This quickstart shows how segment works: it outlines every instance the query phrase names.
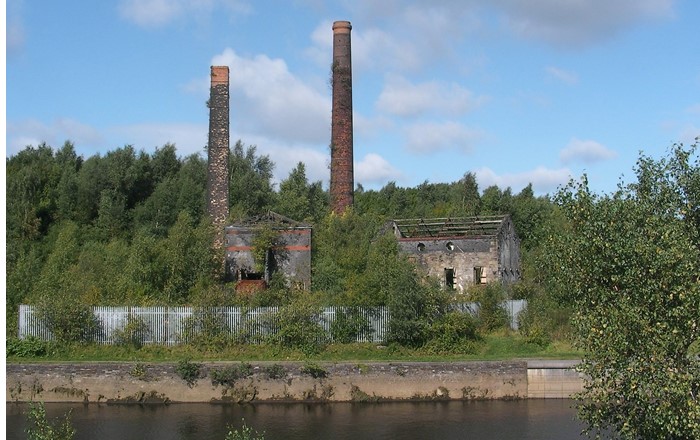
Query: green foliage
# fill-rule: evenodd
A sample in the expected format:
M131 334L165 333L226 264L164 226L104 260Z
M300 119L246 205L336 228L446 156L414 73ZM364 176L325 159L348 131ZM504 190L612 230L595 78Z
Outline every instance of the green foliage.
M301 368L300 371L303 374L310 376L314 378L326 378L328 375L328 371L316 363L307 361Z
M64 294L58 294L53 296L45 297L37 304L37 315L45 324L57 343L85 343L93 341L102 329L101 323L90 306L83 303L77 298Z
M45 407L43 403L29 403L29 411L27 415L27 421L29 426L26 431L28 440L70 440L74 438L76 432L72 424L70 410L65 414L63 420L50 421L47 417Z
M430 339L427 343L426 348L433 353L468 354L474 353L476 349L476 343L481 339L478 333L476 320L468 313L454 311L445 314L432 323L430 330Z
M283 347L298 349L308 355L318 353L324 348L327 342L327 335L320 323L322 309L311 297L301 295L288 304L278 308L277 312L268 313L264 318L262 324L268 335L265 342Z
M44 341L32 336L21 339L16 337L8 338L6 342L6 355L9 357L17 357L21 358L34 357L42 357L48 355L51 349L51 345L48 341Z
M267 212L274 204L275 195L271 181L274 164L268 156L257 156L257 146L251 146L245 147L239 139L234 146L229 157L229 173L230 177L229 190L231 209L231 213L242 218Z
M180 335L180 339L187 344L201 348L220 349L231 343L232 338L222 309L218 307L199 307L194 310L192 314L184 320L182 333Z
M211 369L209 374L211 378L211 382L213 386L221 385L231 387L235 384L236 381L252 376L253 369L250 363L242 363L241 364L233 365L218 369Z
M374 330L371 326L367 317L363 316L361 310L356 308L351 308L341 309L336 312L335 318L330 327L330 331L333 342L340 343L351 343L357 341L358 337L370 339Z
M143 347L144 341L149 337L149 329L147 324L141 317L132 315L130 314L127 318L127 322L123 328L115 330L113 334L115 345L130 346L138 350Z
M183 360L179 361L175 369L176 372L182 380L184 380L190 388L194 387L197 381L201 376L201 369L203 365L200 363L193 362L188 359Z
M484 331L489 332L498 329L508 328L510 320L507 310L502 306L507 297L504 287L499 282L495 282L479 286L473 286L469 291L470 300L471 299L479 304L478 311L478 325Z
M621 187L611 196L598 196L589 191L585 177L579 184L572 183L558 194L557 198L571 225L566 234L551 238L550 248L557 264L552 266L555 279L569 289L575 302L574 322L578 346L587 353L579 369L590 378L581 397L579 412L592 434L609 428L623 438L654 438L681 439L700 438L700 358L690 355L691 344L700 338L700 225L700 164L696 147L675 146L668 157L657 161L642 155L637 164L637 182Z
M264 432L260 433L251 428L247 426L244 419L242 419L242 426L240 430L236 429L232 427L229 427L229 431L226 436L224 440L264 440L265 437Z
M264 373L266 374L269 379L280 379L286 377L286 370L283 365L275 363L275 364L270 365L263 368Z
M261 273L265 272L270 256L271 249L278 244L279 236L279 232L269 225L265 225L257 229L252 242L252 253L256 272Z

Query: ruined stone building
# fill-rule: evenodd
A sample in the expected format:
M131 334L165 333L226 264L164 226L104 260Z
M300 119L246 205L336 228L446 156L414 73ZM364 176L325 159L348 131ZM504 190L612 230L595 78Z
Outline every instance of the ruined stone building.
M496 281L507 283L517 281L520 277L520 254L519 241L510 216L484 216L482 217L455 218L415 219L394 220L392 224L394 233L398 240L400 250L404 253L431 277L438 279L445 288L457 290L461 294L470 286Z
M283 275L287 285L309 290L311 281L311 248L312 230L311 226L303 224L273 212L243 220L225 228L227 275L239 283L240 290L259 290L266 287L273 275L278 272Z

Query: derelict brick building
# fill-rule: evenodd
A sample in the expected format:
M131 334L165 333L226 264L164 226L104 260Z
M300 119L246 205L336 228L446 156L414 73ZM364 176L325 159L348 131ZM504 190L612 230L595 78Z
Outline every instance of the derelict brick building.
M311 226L297 222L273 212L250 218L226 227L226 252L227 274L230 278L239 282L244 286L248 282L258 282L259 286L264 288L265 284L269 282L273 274L277 272L282 273L288 285L306 289L310 289L311 279L311 248L312 230ZM265 263L256 265L254 254L255 236L266 228L274 232L274 237L271 247L265 251Z
M466 218L406 219L393 221L393 229L398 241L400 250L408 255L410 259L427 272L428 276L438 279L447 289L454 289L462 293L471 285L482 284L495 281L508 283L516 281L520 278L520 244L510 216L484 216Z

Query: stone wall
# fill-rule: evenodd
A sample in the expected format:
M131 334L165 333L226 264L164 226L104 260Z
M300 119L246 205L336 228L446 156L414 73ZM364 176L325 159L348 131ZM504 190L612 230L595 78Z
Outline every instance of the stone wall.
M554 391L555 375L548 375L550 392L542 394L537 392L538 385L529 384L529 380L541 376L538 372L529 373L528 361L494 361L490 362L458 362L440 363L418 362L366 363L320 363L318 372L324 372L326 377L312 377L302 363L256 363L252 365L252 374L227 385L212 384L212 371L234 366L240 363L205 363L202 369L202 376L190 387L176 372L176 364L111 363L61 364L8 364L6 370L6 401L83 402L129 403L295 401L345 401L368 402L400 400L459 400L482 399L569 398L568 385ZM572 362L560 368L546 367L548 371L571 371Z
M483 267L481 283L486 283L498 280L499 267L498 244L496 238L464 238L457 237L453 238L428 239L424 238L399 239L399 249L426 271L428 276L440 280L443 286L445 282L445 269L454 269L454 288L462 293L471 285L475 284L474 273L474 267Z
M278 230L277 244L272 250L271 256L274 261L270 262L269 269L273 271L280 271L290 284L300 283L303 288L309 289L311 282L311 246L312 230L309 226L304 228L294 228ZM236 280L241 269L250 272L255 272L255 267L253 255L253 242L256 232L255 227L228 226L226 230L226 254L228 271L230 277Z

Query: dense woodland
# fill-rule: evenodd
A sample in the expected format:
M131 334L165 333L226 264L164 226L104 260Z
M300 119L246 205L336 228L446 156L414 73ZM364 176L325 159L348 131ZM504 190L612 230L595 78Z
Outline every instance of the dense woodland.
M233 286L222 282L216 255L211 252L212 232L206 213L206 159L200 155L179 157L174 145L167 144L150 154L128 146L86 158L77 154L69 141L58 149L44 144L24 150L7 159L7 257L7 322L14 323L18 304L35 303L58 296L94 305L200 304L229 304L237 301ZM229 162L231 221L271 211L314 225L313 292L329 304L387 305L393 284L415 281L413 272L398 255L392 239L377 239L387 219L511 214L522 242L526 278L536 279L528 265L553 221L555 209L548 197L535 197L530 185L517 194L494 186L481 191L473 174L467 172L460 181L449 183L423 183L414 188L402 188L391 182L378 191L356 188L354 209L342 217L329 214L328 194L320 182L309 182L301 162L277 186L272 182L274 160L239 141L232 149ZM263 305L283 301L289 293L276 289L256 300Z

